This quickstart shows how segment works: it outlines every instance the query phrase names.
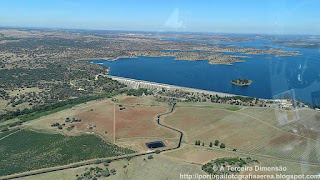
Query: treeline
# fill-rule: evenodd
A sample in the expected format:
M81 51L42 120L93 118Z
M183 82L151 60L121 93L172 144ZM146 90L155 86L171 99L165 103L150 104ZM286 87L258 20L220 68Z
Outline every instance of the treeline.
M127 95L130 96L142 96L143 94L147 95L151 95L152 93L153 92L149 91L145 88L140 88L136 90L135 89L131 89L127 91Z
M18 117L22 120L20 121L23 122L37 118L42 116L45 115L55 112L68 108L75 106L75 105L94 100L111 97L119 93L119 91L114 91L111 93L102 94L91 96L81 97L73 99L69 99L65 101L58 102L53 104L45 105L35 106L30 109L24 108L26 109L21 110L17 109L16 111L10 111L4 114L0 114L0 121L2 121L12 119Z
M215 146L219 146L220 141L219 140L215 140L214 144L213 142L211 142L209 143L209 147L212 147L214 145ZM205 144L203 141L202 144L200 140L196 140L195 143L195 145L200 146L200 145L204 146ZM226 146L223 142L222 144L221 142L220 147L222 149L226 148ZM232 151L236 151L236 149L235 149Z
M9 97L7 92L3 90L0 90L0 98L5 99L7 99Z
M221 97L217 95L216 96L212 96L211 99L212 102L218 102L219 100L223 102L226 102L230 100L239 100L243 102L251 102L255 100L256 100L257 103L259 99L257 98L252 97L236 96L229 96Z
M320 105L318 104L314 105L313 108L315 109L317 109L315 108L320 109Z

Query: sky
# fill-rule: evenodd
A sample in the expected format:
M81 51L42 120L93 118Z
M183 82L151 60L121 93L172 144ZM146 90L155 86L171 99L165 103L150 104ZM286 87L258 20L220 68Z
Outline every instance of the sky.
M149 31L167 31L190 32L242 33L283 34L320 34L320 0L191 0L82 0L0 0L0 27L34 27L55 28L78 29L114 30Z

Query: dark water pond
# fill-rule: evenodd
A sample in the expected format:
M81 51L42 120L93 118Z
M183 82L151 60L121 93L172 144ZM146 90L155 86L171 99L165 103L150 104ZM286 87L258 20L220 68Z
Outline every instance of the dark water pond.
M153 149L157 148L166 147L164 143L161 141L157 141L153 142L145 143L145 145L146 145L148 149Z

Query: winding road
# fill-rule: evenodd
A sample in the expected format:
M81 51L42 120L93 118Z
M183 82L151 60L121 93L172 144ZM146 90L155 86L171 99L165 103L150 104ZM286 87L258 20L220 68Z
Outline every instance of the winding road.
M0 177L0 179L6 180L9 179L14 179L19 178L36 175L52 172L63 170L80 167L80 166L84 166L92 164L99 164L103 162L108 159L109 160L116 161L125 159L129 157L131 158L133 157L137 157L141 156L155 153L155 151L151 152L143 153L133 155L129 155L120 157L112 158L101 158L92 160L88 160L85 162L81 162L55 167L48 168L40 170L35 170L32 172L24 172L19 174ZM161 150L159 151L161 152L173 150L180 148L182 139L183 137L183 132L179 130L163 124L160 121L161 116L166 115L172 113L175 107L176 103L174 103L170 111L162 114L158 115L157 120L157 124L164 127L180 133L180 136L179 141L177 147ZM96 162L99 161L99 163Z
M84 162L78 162L71 164L61 166L46 168L44 169L34 170L30 172L23 172L19 174L16 174L0 177L0 179L14 179L24 177L52 172L69 169L75 168L88 165L95 164L99 164L108 160L116 161L121 160L128 158L138 157L141 156L155 153L155 151L151 152L149 152L136 154L132 155L127 155L119 157L112 158L112 157L101 158L88 160ZM176 103L174 103L169 111L165 113L161 114L158 115L156 121L158 125L179 133L180 137L178 143L179 144L175 147L161 150L159 151L162 152L173 150L180 148L182 139L184 134L183 133L183 132L179 130L164 124L162 124L160 120L162 115L163 116L169 114L173 112L176 105ZM293 161L285 159L278 158L261 155L257 154L241 152L237 152L241 154L252 155L271 159L278 160L286 161L295 163L311 165L319 167L319 165L317 164L313 164L302 162ZM229 150L225 149L227 151L233 152L233 150Z
M168 112L163 114L158 115L157 120L157 122L159 125L172 130L177 132L181 134L180 135L179 141L177 147L167 149L161 150L161 152L166 151L172 150L180 148L182 139L183 137L183 132L179 130L169 126L162 124L160 121L161 116L166 115L172 113L176 104L177 103L174 103L171 109L172 110Z

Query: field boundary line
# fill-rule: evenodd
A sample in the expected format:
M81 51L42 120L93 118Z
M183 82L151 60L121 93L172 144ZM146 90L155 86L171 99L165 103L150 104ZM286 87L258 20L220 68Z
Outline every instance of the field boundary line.
M115 161L124 159L127 157L136 156L140 156L149 154L153 154L155 152L151 152L147 153L140 153L128 154L119 156L115 156L100 158L96 158L80 161L68 164L55 166L32 170L30 171L22 172L9 175L1 176L0 177L1 180L13 179L25 177L39 174L43 174L57 171L81 167L82 166L92 165L96 164L95 161L99 160L103 161L102 162L98 164L100 164L104 161L109 160L109 159Z
M260 122L276 129L290 134L304 138L308 139L312 141L317 141L308 137L303 136L298 134L293 134L295 133L289 132L287 131L272 125L260 119L250 115L240 112L233 111L234 113L238 113L252 118L259 121Z
M94 164L98 164L94 162L98 161L96 160L101 160L102 162L97 163L99 164L106 160L110 159L114 161L125 159L128 157L136 157L157 153L154 151L150 151L152 152L140 153L128 154L126 155L109 157L101 158L96 158L78 162L52 167L50 167L39 169L34 170L26 172L17 173L9 175L1 176L0 177L2 179L14 179L19 178L36 175L41 174L58 171L67 169L76 168L82 166L84 166ZM159 125L166 127L170 129L178 132L181 134L179 142L177 147L161 150L160 151L160 152L164 152L169 151L180 148L182 138L183 134L182 132L169 126L164 125L159 122L160 121L160 117L163 115L169 114L173 112L175 105L174 103L170 111L163 114L159 114L158 117L157 121Z
M294 163L298 164L302 164L312 166L320 167L320 164L316 163L309 162L303 161L298 161L282 158L280 158L272 156L260 154L258 154L247 152L236 150L238 151L234 151L231 149L227 149L229 148L222 149L218 147L199 146L193 145L195 144L187 143L186 143L187 145L194 146L201 148L205 148L211 150L209 151L215 150L226 151L234 153L244 154L247 155L251 155L259 157L272 159L274 160L285 161ZM210 149L211 148L213 149Z
M284 132L287 133L297 136L307 139L311 140L312 141L316 142L316 140L310 138L302 135L292 133L272 125L258 118L251 115L249 115L238 111L241 111L242 109L236 111L232 111L225 109L221 108L220 110L222 110L233 113L238 113L245 116L250 117L254 119L259 121L260 122L276 129ZM190 107L193 108L199 108L195 106L192 106L194 107ZM180 108L182 107L183 108L181 105ZM218 109L220 108L215 108ZM249 108L244 108L247 109ZM178 107L179 109L179 106Z
M11 133L1 138L0 137L0 141L16 133L21 131L23 129L19 129L19 130Z

